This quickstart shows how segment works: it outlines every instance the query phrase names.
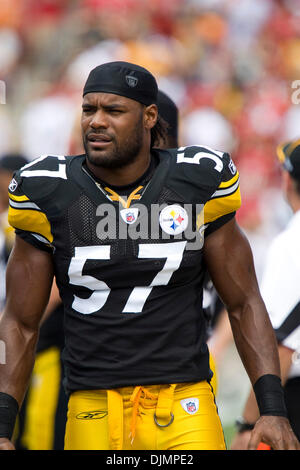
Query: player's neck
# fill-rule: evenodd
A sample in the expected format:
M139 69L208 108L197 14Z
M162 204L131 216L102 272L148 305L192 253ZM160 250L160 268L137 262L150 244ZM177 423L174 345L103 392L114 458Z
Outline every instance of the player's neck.
M149 152L148 155L143 158L138 158L133 162L121 168L113 169L98 166L94 165L86 159L86 164L90 172L98 179L104 181L108 184L114 186L124 186L129 185L139 179L147 170L150 164L151 160L151 155Z
M97 178L89 169L84 161L83 167L96 182L100 184L103 188L108 187L114 191L120 194L125 195L129 194L138 186L145 186L149 182L153 175L155 170L159 163L159 159L155 152L151 153L150 163L143 175L133 182L127 185L122 185L118 186L110 184L102 179Z

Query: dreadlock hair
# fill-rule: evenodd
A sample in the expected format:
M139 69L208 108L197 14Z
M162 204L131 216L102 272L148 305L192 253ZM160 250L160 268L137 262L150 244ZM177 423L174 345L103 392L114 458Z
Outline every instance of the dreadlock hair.
M157 146L157 143L163 141L164 143L167 141L168 131L168 127L169 127L166 121L158 115L157 121L155 125L151 130L151 140L150 147L151 149L156 146Z

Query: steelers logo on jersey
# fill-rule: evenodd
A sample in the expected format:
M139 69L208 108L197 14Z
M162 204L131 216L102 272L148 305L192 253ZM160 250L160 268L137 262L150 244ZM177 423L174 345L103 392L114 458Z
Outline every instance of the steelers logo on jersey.
M182 207L178 205L171 205L166 207L161 211L159 220L161 228L165 232L170 235L177 235L183 232L187 228L188 224L188 215L186 210Z

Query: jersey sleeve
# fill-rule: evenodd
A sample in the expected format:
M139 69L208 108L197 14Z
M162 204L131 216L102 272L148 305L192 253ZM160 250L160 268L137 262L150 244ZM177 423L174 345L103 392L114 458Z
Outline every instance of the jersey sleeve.
M46 215L39 207L36 203L23 193L21 187L18 187L18 194L13 194L9 192L9 200L8 223L14 228L17 235L36 247L48 251L52 251L52 245L53 237L51 231L51 225Z
M222 176L222 180L217 189L206 203L204 206L203 215L204 219L205 235L206 236L219 228L233 218L236 212L241 205L241 198L239 180L239 173L234 163L228 154L224 154L223 161L224 166Z
M53 252L53 236L49 219L46 213L40 205L40 201L47 196L50 198L54 188L53 182L53 178L48 178L45 183L45 178L41 177L43 171L51 171L43 168L48 165L40 158L17 171L14 175L8 189L9 201L8 222L15 230L16 234L29 243L40 249Z

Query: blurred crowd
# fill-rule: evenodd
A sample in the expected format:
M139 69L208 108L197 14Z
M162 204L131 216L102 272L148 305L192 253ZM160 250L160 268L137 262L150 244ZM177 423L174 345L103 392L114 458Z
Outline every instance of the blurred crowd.
M283 141L300 137L300 104L293 102L294 82L300 78L300 0L40 0L0 0L0 155L16 154L25 156L29 161L43 154L66 154L81 153L81 135L78 123L80 112L82 87L91 68L104 62L122 60L137 63L149 69L156 76L160 89L168 94L178 105L180 118L180 145L202 144L230 152L240 172L243 204L238 215L239 222L246 232L253 247L258 276L260 277L266 247L270 239L284 226L290 215L279 190L280 174L275 155L276 146Z
M81 137L78 123L82 86L90 69L98 64L113 60L125 60L138 63L151 70L158 80L159 87L173 98L180 110L180 144L202 143L231 153L240 170L242 185L243 207L239 214L241 224L250 230L271 219L266 210L271 200L274 206L273 223L281 225L282 211L276 193L279 172L274 159L276 145L283 140L299 137L298 122L300 107L292 102L293 84L300 76L300 3L296 0L163 0L62 0L0 0L0 79L4 84L0 91L0 153L15 152L23 154L30 160L42 154L66 154L81 151Z

